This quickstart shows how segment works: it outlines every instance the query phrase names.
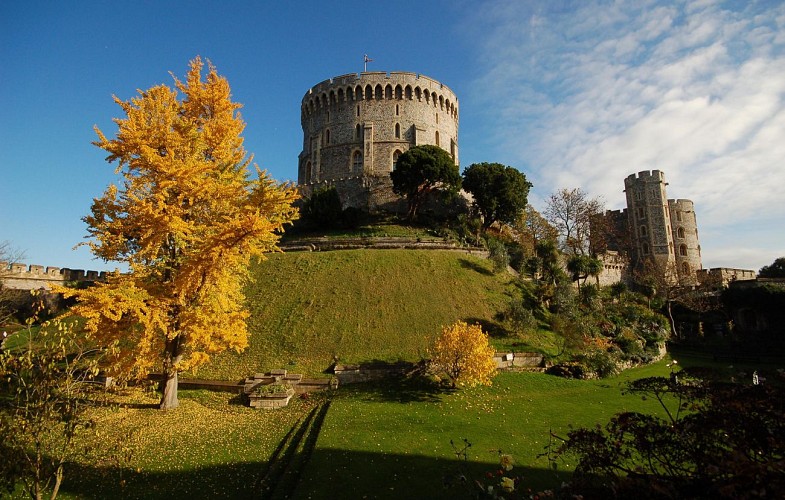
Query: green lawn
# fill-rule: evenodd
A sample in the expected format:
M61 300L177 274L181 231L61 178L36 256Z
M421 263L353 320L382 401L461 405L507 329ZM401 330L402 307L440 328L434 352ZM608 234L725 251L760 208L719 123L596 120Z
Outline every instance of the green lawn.
M568 380L538 373L499 373L492 386L443 393L396 382L341 387L334 395L320 430L312 434L310 459L302 468L282 472L296 498L438 498L453 495L442 487L444 477L456 472L461 463L456 460L449 441L467 438L472 444L466 471L479 479L496 465L497 449L512 454L517 462L513 474L524 474L527 486L538 488L557 485L568 476L548 470L547 460L538 457L547 443L550 430L564 435L570 425L584 426L606 421L612 414L622 410L658 411L656 404L620 394L621 383L629 378L668 373L663 362L629 371L619 377L597 381ZM86 456L82 462L68 467L63 492L65 498L245 498L251 496L269 469L270 458L281 452L288 433L295 431L321 400L318 396L306 400L295 399L288 408L274 411L253 410L230 401L231 395L198 391L182 391L180 409L164 413L153 408L155 395L135 392L125 398L123 408L96 410L100 443L107 447L126 450L131 461L121 464ZM292 455L284 459L302 464L303 448L292 449Z
M627 410L659 412L659 405L633 396L621 396L621 383L633 377L666 374L665 362L633 370L617 378L595 381L568 380L538 373L499 373L492 386L439 394L401 389L393 386L344 387L337 395L322 428L313 457L304 472L296 496L306 498L333 498L348 495L352 498L436 498L449 496L443 485L443 478L459 468L450 440L460 443L465 438L471 442L468 471L473 479L482 479L487 472L498 469L498 450L514 455L516 466L513 474L524 476L526 486L536 489L556 486L569 476L565 472L573 464L562 463L558 475L550 469L546 458L537 456L543 453L551 431L564 436L571 426L589 426L606 421L616 412Z

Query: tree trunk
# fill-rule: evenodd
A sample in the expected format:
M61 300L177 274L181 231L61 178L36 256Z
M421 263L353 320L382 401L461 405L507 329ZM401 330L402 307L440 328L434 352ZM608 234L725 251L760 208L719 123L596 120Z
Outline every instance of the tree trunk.
M178 374L176 370L172 370L171 373L164 373L161 383L163 393L159 408L163 410L173 409L177 408L179 404L178 397Z
M672 310L672 304L671 300L667 300L666 302L669 321L673 338L679 338L676 329L675 321L673 317Z
M163 377L161 383L162 397L159 408L164 410L177 408L179 404L178 397L178 372L176 367L182 356L181 348L182 340L181 335L177 335L172 339L168 339L166 343L164 356Z

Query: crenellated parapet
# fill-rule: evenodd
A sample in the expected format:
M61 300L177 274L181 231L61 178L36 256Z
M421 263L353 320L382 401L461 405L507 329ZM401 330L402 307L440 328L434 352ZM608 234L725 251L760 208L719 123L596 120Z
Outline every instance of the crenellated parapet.
M106 280L106 271L98 272L99 271L52 267L46 267L39 265L28 265L21 263L11 263L0 261L0 279L5 287L11 289L30 290L46 288L51 284L63 285L69 282L92 282Z

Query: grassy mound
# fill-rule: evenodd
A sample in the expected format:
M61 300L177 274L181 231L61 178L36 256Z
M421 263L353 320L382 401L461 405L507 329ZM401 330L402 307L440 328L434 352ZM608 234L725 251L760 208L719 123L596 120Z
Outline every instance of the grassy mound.
M246 289L249 311L249 348L242 353L223 353L195 374L201 377L233 379L279 367L313 376L326 370L336 357L342 362L416 360L426 355L426 348L442 327L460 319L468 322L491 321L494 315L507 306L512 287L512 277L508 275L493 275L490 261L459 252L400 250L352 250L344 251L276 254L252 267L252 279Z

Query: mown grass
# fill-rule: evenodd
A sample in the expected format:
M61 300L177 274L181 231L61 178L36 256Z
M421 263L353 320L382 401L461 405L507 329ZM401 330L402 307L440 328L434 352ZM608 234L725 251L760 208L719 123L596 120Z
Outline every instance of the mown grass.
M655 402L642 400L635 396L622 396L621 389L623 382L633 377L666 374L665 361L655 365L633 370L619 377L597 381L569 380L538 373L499 373L492 386L442 393L402 390L394 385L346 387L337 395L322 429L317 447L299 486L298 495L304 498L333 498L349 491L352 498L440 498L449 496L442 483L460 468L450 441L460 444L465 437L472 444L464 473L468 472L470 480L482 480L487 472L498 470L498 450L514 455L516 467L511 474L524 476L524 485L534 490L557 486L568 477L574 465L563 461L555 472L543 455L551 432L564 436L572 426L590 426L607 421L614 413L627 410L657 413L661 410Z
M512 275L493 275L489 261L465 253L446 251L385 250L351 250L324 252L275 254L251 268L253 279L246 288L249 312L249 348L242 353L223 353L198 372L197 376L230 380L280 367L313 376L323 372L337 359L341 362L416 360L426 356L427 347L444 326L459 320L493 323L495 315L506 307L513 292Z
M457 493L443 488L443 481L460 471L480 480L488 471L497 470L498 449L515 456L516 466L511 474L524 476L525 485L534 489L556 486L569 477L570 462L562 463L556 473L541 455L552 431L563 436L571 426L592 426L625 409L658 413L657 403L621 394L622 383L632 378L667 373L664 362L631 370L616 378L594 381L569 380L537 373L499 373L492 386L443 392L427 385L396 382L343 386L333 396L330 408L294 493L294 498L446 498ZM93 409L99 435L92 438L106 449L125 452L125 463L87 456L67 468L63 498L251 498L279 443L318 402L320 396L293 399L290 407L273 411L254 410L235 403L229 394L182 390L180 409L166 412L154 409L155 394L136 392L121 397L122 407ZM457 460L449 441L460 443L464 437L472 443L466 464Z

